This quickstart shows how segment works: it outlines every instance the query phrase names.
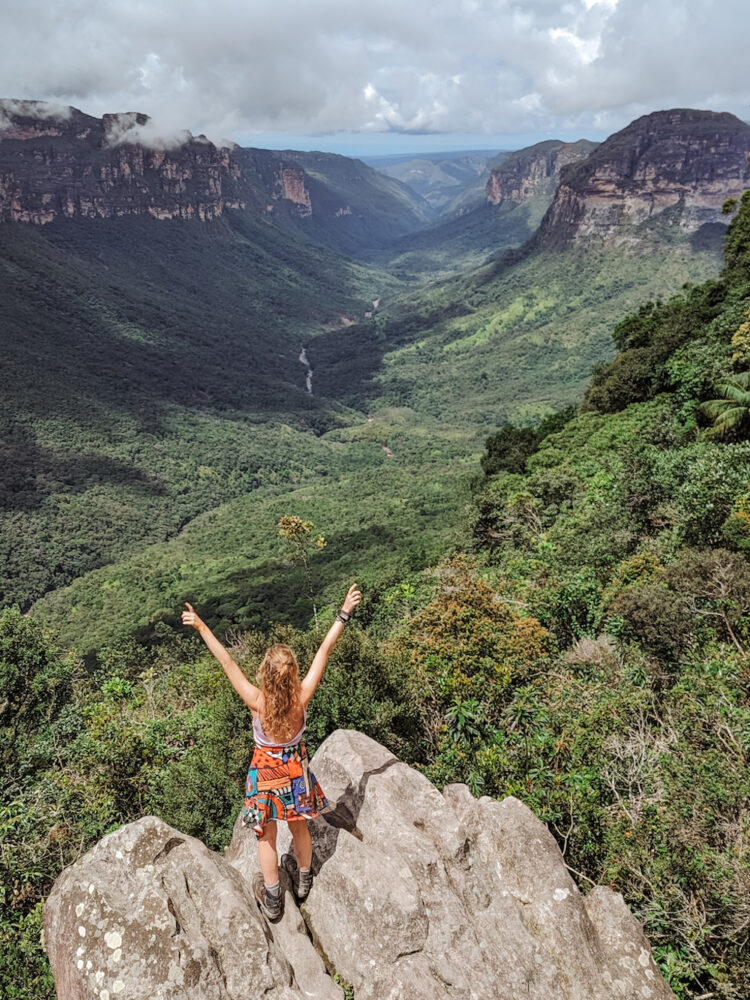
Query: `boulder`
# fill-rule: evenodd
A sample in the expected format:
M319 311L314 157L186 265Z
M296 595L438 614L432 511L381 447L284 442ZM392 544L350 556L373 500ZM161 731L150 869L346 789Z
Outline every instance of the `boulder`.
M250 888L238 872L219 855L155 817L148 816L112 832L58 877L44 907L44 938L56 984L58 1000L203 1000L209 998L244 998L263 995L272 1000L298 1000L302 995L290 964L261 917Z
M450 785L441 794L425 777L360 732L338 730L326 740L310 763L332 807L312 822L314 886L302 909L306 927L328 966L353 985L357 1000L520 997L539 1000L675 1000L657 969L641 929L618 895L601 887L584 898L572 880L553 836L525 805L511 796L500 802L485 798L477 800L465 785ZM227 855L247 879L255 872L255 853L238 824ZM290 849L288 835L280 830L280 852Z
M311 764L328 798L329 810L309 823L313 841L314 886L301 909L296 906L287 875L283 871L284 915L273 925L261 917L250 888L259 869L255 836L237 820L224 858L151 816L110 834L59 877L45 906L45 935L60 1000L156 998L310 997L314 1000L343 1000L339 980L352 985L357 1000L506 1000L675 1000L657 968L641 928L619 894L600 886L584 897L573 882L553 836L518 799L476 799L465 785L450 785L441 794L425 777L360 732L338 730L321 745ZM286 824L278 824L279 856L293 849Z

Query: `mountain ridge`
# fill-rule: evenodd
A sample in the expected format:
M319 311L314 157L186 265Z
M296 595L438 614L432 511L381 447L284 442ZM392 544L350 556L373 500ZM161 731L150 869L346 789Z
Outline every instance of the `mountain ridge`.
M492 170L485 189L486 202L497 207L506 201L519 203L537 195L548 194L552 198L562 170L567 166L585 160L600 144L584 139L573 142L564 142L560 140L545 140L510 154L502 164Z
M638 227L665 217L670 210L677 214L673 223L686 235L717 223L726 226L721 207L726 199L739 196L750 183L750 126L732 114L690 109L674 109L642 116L600 144L583 163L564 167L555 196L534 238L539 244L552 246L584 240L638 245L643 237L634 231Z
M235 144L218 146L187 131L159 137L149 117L140 113L106 114L99 119L72 108L55 109L40 102L0 101L0 221L45 225L56 219L93 219L150 216L161 221L182 220L217 221L232 211L268 218L332 249L354 254L363 243L378 243L420 227L430 218L431 208L405 186L358 161L331 154L242 148Z

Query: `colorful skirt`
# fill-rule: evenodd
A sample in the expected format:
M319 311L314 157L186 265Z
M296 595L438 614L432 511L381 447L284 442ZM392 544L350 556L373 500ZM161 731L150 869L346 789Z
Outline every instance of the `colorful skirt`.
M252 826L258 836L262 835L264 825L273 820L292 821L316 817L319 810L327 807L327 801L319 784L309 767L307 751L304 742L300 742L292 746L264 747L256 746L247 775L242 820L244 826Z

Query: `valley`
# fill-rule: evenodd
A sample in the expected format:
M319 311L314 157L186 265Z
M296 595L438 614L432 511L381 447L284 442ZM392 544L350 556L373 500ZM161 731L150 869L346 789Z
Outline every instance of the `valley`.
M581 190L592 149L610 171L605 150L642 140L617 137L607 145L548 143L503 158L488 179L486 205L426 230L429 213L404 186L342 156L225 150L210 163L211 218L195 219L209 194L188 186L177 196L180 219L164 222L166 192L158 177L167 160L150 167L121 144L111 150L120 172L99 168L116 190L124 177L130 192L102 203L93 192L60 200L33 187L8 195L25 151L52 141L33 117L18 122L20 138L6 139L2 240L2 307L7 338L4 416L3 601L29 607L83 653L112 638L177 620L182 594L191 593L223 626L261 625L267 616L303 624L305 603L273 578L299 580L299 571L284 567L274 525L286 511L310 518L329 542L315 560L322 600L351 572L373 589L429 562L462 532L460 511L485 438L506 421L529 424L581 398L593 367L611 356L612 317L719 272L721 191L711 201L694 178L701 215L680 200L651 218L611 224L583 244L561 219L558 191ZM41 183L54 186L60 157L81 157L75 133L89 145L99 120L78 120L54 124L60 148ZM739 152L750 128L722 120L719 125L730 138L725 194L745 184ZM658 122L649 155L676 135L706 131L688 116L682 122ZM435 259L448 254L463 273L435 282ZM126 208L119 218L86 218L117 199ZM42 209L52 217L42 226L19 221ZM430 247L422 264L403 242ZM471 268L493 243L495 261ZM137 192L129 179L138 163L142 172ZM211 159L205 143L189 155ZM470 248L462 258L450 232ZM389 230L394 250L378 250Z
M750 126L730 115L684 109L647 114L600 144L548 142L465 165L459 194L444 158L409 185L362 162L328 154L218 147L199 135L158 146L143 115L92 116L16 101L0 135L0 371L0 744L4 781L0 870L0 987L19 1000L55 1000L55 987L41 941L44 902L61 870L121 824L152 814L221 852L231 841L253 737L246 710L199 638L179 621L186 599L211 625L249 679L270 642L290 643L305 668L349 583L356 579L365 597L332 656L307 729L311 751L336 729L359 729L414 766L439 788L462 781L475 796L522 799L549 830L578 886L611 885L643 926L659 968L679 1000L743 1000L750 988L747 954L748 650L750 643L748 368L750 357ZM279 535L279 520L298 517L297 548Z

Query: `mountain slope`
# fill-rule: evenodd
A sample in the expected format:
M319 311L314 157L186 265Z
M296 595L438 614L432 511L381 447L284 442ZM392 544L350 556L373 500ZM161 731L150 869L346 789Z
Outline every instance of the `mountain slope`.
M347 418L305 390L305 367L298 361L302 344L327 325L336 326L344 315L361 314L373 296L372 277L331 254L281 234L262 219L254 223L244 217L210 224L131 219L53 223L41 229L17 224L0 225L0 311L5 338L2 366L4 389L0 412L4 473L2 500L2 601L23 603L136 545L168 536L199 512L264 483L298 478L315 462L315 435Z
M429 205L403 185L358 161L331 154L216 147L203 136L193 137L189 132L159 137L147 116L135 113L105 115L100 120L72 108L51 108L40 101L0 101L0 221L30 222L43 225L55 219L108 218L152 216L159 219L216 220L231 208L257 219L271 216L280 226L349 255L369 246L377 246L424 225L433 216Z
M439 158L418 157L376 167L380 172L400 181L429 203L440 215L452 212L456 203L472 191L481 199L481 193L488 174L488 165L491 160L504 158L504 153L497 154L467 153L457 155L445 154Z
M613 350L607 333L613 316L631 310L640 300L678 293L684 282L699 282L719 272L722 240L728 221L721 204L750 184L750 127L731 115L694 111L672 111L645 116L605 141L582 163L564 166L557 192L536 234L522 247L458 279L428 286L384 305L385 312L356 334L358 351L346 351L352 333L328 335L316 343L310 359L323 364L329 382L318 384L333 395L342 384L352 388L338 397L351 402L379 398L461 423L469 413L472 424L508 417L527 422L578 397L593 366L607 360ZM367 338L369 353L361 349Z
M372 248L383 246L404 235L421 228L432 220L434 212L430 204L399 181L386 176L357 159L320 152L283 151L272 155L303 170L310 211L297 214L299 231L307 237L343 253L356 256ZM260 151L244 150L236 154L241 163L248 155L257 156Z
M739 196L750 183L750 126L732 114L676 108L641 117L600 145L584 163L564 168L556 195L539 229L538 240L544 246L565 245L578 241L610 243L615 246L649 239L647 223L663 219L683 234L693 234L705 229L707 238L719 223L724 230L727 221L720 214L725 199Z
M419 274L432 279L466 271L509 248L521 245L533 235L553 198L561 171L567 166L585 159L597 145L584 139L573 143L550 140L504 155L489 162L490 170L480 189L468 191L454 203L449 217L420 232L401 238L384 252L371 252L367 258L391 270L403 280Z

